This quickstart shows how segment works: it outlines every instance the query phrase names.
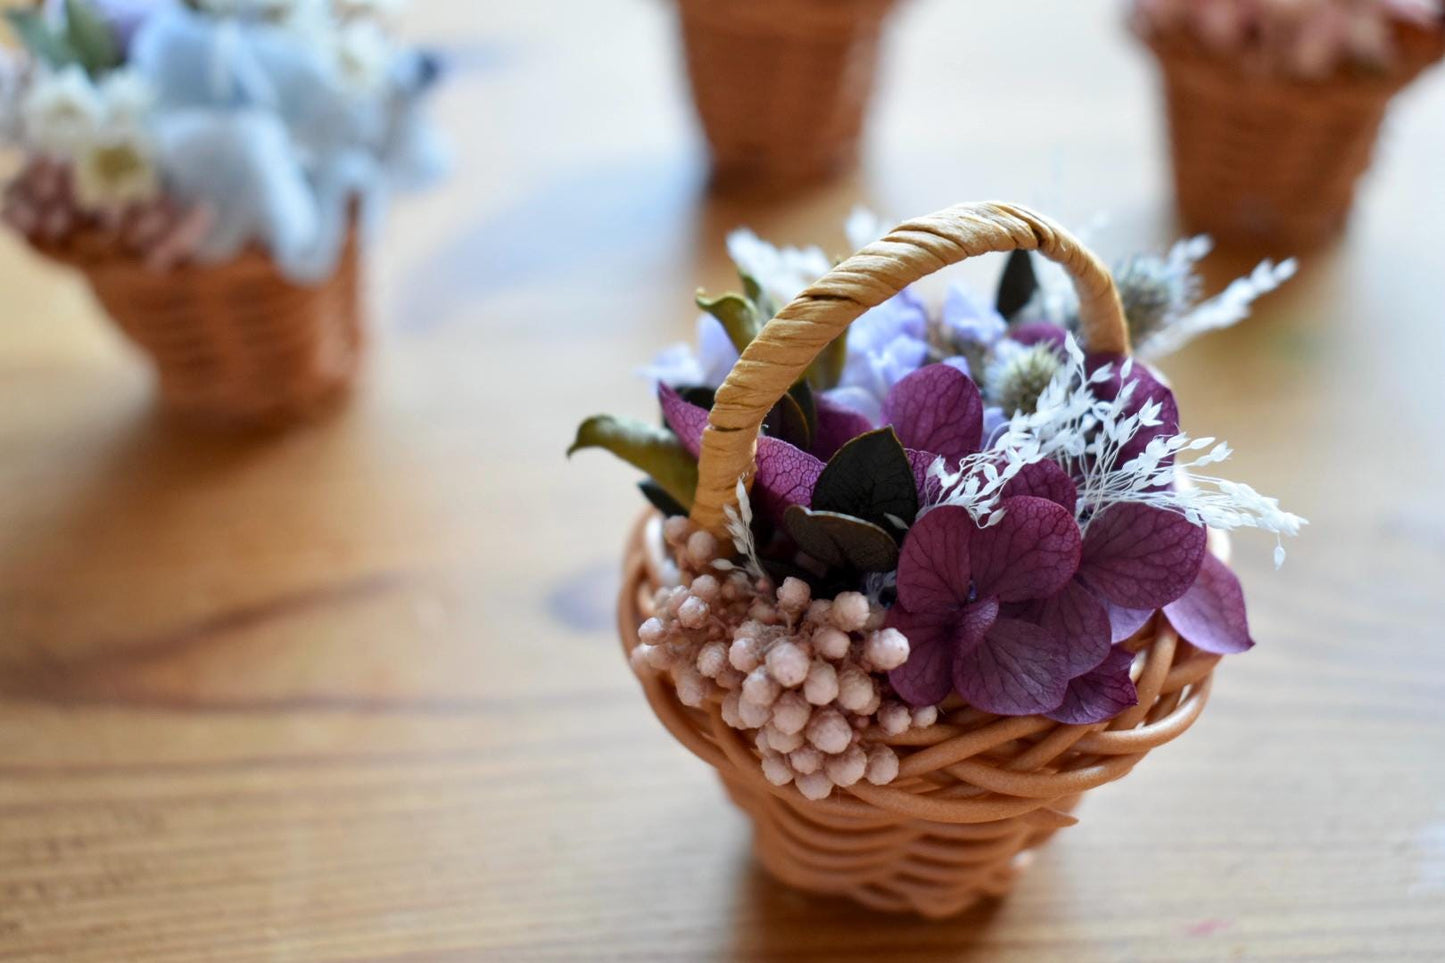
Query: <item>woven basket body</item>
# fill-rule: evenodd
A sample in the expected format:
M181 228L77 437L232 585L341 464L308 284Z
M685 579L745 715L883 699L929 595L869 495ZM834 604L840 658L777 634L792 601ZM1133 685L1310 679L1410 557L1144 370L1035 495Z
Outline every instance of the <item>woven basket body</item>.
M660 720L685 747L717 769L730 796L753 820L758 860L780 880L807 891L846 896L873 908L942 917L1008 890L1028 851L1074 820L1070 813L1083 792L1126 775L1146 753L1187 731L1205 705L1217 656L1193 649L1157 615L1126 645L1139 654L1133 666L1139 703L1107 722L1067 726L1039 716L999 717L949 704L937 725L892 737L874 731L868 737L891 745L900 758L899 778L884 787L860 782L810 802L792 785L777 787L764 778L751 738L724 723L718 699L696 709L681 704L666 673L641 672L645 694ZM1103 265L1054 224L1018 207L967 204L905 224L841 264L783 310L758 334L717 394L703 442L692 521L717 534L739 478L750 479L757 425L815 355L863 312L942 266L988 251L1037 250L1066 267L1080 296L1082 333L1087 346L1105 352L1127 350L1127 333L1114 285ZM628 653L638 644L638 626L652 614L654 592L677 575L663 548L659 517L647 514L627 547L619 609L620 636Z
M1177 202L1182 221L1189 230L1205 231L1226 242L1308 248L1327 241L1342 229L1352 206L1356 185L1369 166L1380 127L1391 97L1440 55L1439 45L1419 37L1404 48L1405 61L1397 72L1386 77L1343 76L1315 83L1247 74L1236 63L1177 46L1153 44L1162 70Z
M719 182L784 186L820 180L855 163L876 72L883 22L895 0L679 0L682 38L695 107L710 147L715 180Z
M204 422L238 426L282 424L303 419L326 407L350 386L357 372L362 338L363 293L357 229L351 230L335 273L317 286L300 286L284 278L270 258L253 249L219 266L186 266L163 272L150 271L129 258L78 258L55 252L51 255L83 271L98 299L118 327L154 360L164 406L179 415Z

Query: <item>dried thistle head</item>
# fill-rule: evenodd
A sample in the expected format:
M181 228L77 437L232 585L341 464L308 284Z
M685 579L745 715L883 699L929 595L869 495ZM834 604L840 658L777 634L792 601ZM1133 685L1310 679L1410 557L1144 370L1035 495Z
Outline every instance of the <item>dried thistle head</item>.
M986 386L990 401L1010 415L1016 412L1033 413L1037 408L1039 399L1064 363L1051 343L1039 343L1029 346L1014 346L1009 350L997 354L987 370Z
M1131 341L1138 343L1169 326L1191 308L1200 294L1201 283L1190 260L1175 257L1163 258L1152 255L1136 255L1128 260L1114 274L1130 331Z

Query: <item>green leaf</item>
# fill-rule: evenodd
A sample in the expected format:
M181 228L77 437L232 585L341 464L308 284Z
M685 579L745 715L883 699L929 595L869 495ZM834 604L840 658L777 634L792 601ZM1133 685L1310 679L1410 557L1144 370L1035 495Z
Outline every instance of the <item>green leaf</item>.
M646 499L666 517L678 516L687 514L687 510L671 496L653 479L649 478L638 483L639 488Z
M777 313L778 308L774 305L761 285L753 276L739 269L739 275L747 300L751 303L760 319L765 322Z
M899 554L898 544L886 530L865 520L839 513L812 510L794 504L784 513L784 525L789 535L804 553L832 568L844 568L867 572L887 572L897 567Z
M62 68L76 62L78 58L65 39L50 27L42 13L34 9L6 10L4 17L26 49L34 56L55 68Z
M588 419L579 426L576 438L567 453L569 457L578 450L589 448L602 448L649 474L654 482L684 509L689 509L694 499L698 476L697 463L687 452L672 432L638 420L599 415Z
M904 447L891 427L884 427L857 437L840 448L820 474L813 493L812 508L817 511L843 514L869 522L887 533L897 529L892 517L911 525L919 508L915 478Z
M810 366L805 377L813 389L821 391L836 387L842 377L847 357L847 333L846 331L827 345Z
M723 326L735 348L740 352L746 349L763 325L757 311L748 299L739 294L726 294L710 300L702 291L695 296L697 306L717 319Z
M996 300L996 309L1003 318L1010 320L1031 300L1038 286L1030 252L1025 250L1016 250L1009 257L1001 278Z
M121 50L108 24L95 10L87 0L66 0L66 35L69 46L74 50L80 62L93 77L120 65L123 59Z

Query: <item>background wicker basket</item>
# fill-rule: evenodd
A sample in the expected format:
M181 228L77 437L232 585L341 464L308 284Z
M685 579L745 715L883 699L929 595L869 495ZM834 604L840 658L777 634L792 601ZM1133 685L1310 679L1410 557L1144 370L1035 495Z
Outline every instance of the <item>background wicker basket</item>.
M884 20L896 0L679 0L681 27L687 70L697 113L710 146L715 181L725 184L787 186L820 179L851 166L856 160L868 103L874 84Z
M186 418L220 426L251 427L281 426L316 415L343 394L356 377L361 351L364 306L359 231L353 223L336 270L317 286L301 286L283 277L270 257L253 248L230 262L212 266L187 265L163 272L148 270L132 258L71 250L42 252L85 273L96 297L119 328L149 355L156 368L161 396L166 409Z
M1030 849L1075 820L1069 813L1084 791L1125 776L1148 751L1181 735L1204 707L1217 657L1192 648L1158 615L1126 644L1140 655L1133 666L1140 702L1106 723L1067 726L1041 717L996 717L960 705L946 712L936 725L897 737L869 736L893 745L901 760L899 778L886 787L859 782L821 801L808 801L793 784L778 788L765 779L751 742L724 722L716 701L698 710L682 706L665 674L645 673L641 682L657 716L683 745L717 769L731 797L753 819L758 860L779 879L805 890L847 896L873 908L939 917L959 912L981 898L1005 894ZM903 225L842 263L779 313L754 340L719 391L704 440L693 520L718 534L738 477L749 477L761 419L817 353L862 313L938 268L987 252L1034 249L1066 267L1080 296L1082 337L1093 351L1127 351L1127 334L1116 290L1105 267L1063 230L1033 212L1003 204L962 205ZM649 513L629 542L619 608L620 634L628 652L638 643L637 628L651 613L653 594L673 569L663 555L658 519Z
M1150 42L1162 70L1177 202L1181 218L1188 230L1208 232L1227 244L1272 244L1284 251L1312 248L1328 240L1343 227L1351 208L1357 181L1369 167L1380 126L1391 98L1445 52L1445 32L1412 28L1401 31L1400 61L1394 73L1377 77L1342 75L1318 82L1250 74L1235 63L1176 43Z

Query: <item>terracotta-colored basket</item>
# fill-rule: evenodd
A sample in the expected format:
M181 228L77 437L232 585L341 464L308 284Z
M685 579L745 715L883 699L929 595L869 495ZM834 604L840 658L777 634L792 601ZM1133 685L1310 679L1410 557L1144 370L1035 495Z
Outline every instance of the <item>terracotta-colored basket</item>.
M300 286L284 277L270 257L252 248L230 262L212 266L186 265L162 272L149 270L131 257L80 250L41 250L45 254L84 272L98 300L119 328L150 356L156 368L163 405L188 419L228 426L269 426L304 420L325 408L352 384L359 366L364 312L358 229L353 223L334 274L315 286Z
M1177 203L1181 218L1189 230L1205 231L1226 243L1308 249L1327 241L1342 229L1352 206L1357 181L1369 167L1378 133L1390 99L1445 52L1445 31L1401 30L1400 61L1394 72L1380 76L1341 75L1317 82L1250 74L1238 63L1176 43L1150 41L1163 73Z
M727 184L789 186L822 179L855 164L878 61L882 28L895 0L678 0L683 44L696 111L710 146L715 181Z
M965 707L951 708L935 726L896 737L869 734L894 746L901 759L899 778L886 787L860 782L821 801L809 801L793 786L777 787L765 780L752 742L723 722L718 701L696 710L680 703L666 674L644 672L641 682L654 712L681 744L717 769L729 794L754 822L757 858L780 880L807 891L847 896L873 908L941 917L959 912L981 898L1005 894L1029 850L1075 819L1069 814L1083 792L1126 775L1147 752L1179 736L1196 720L1206 701L1218 657L1192 648L1158 615L1126 644L1139 654L1134 666L1139 704L1105 723L1067 726L1039 717L996 717ZM1082 339L1092 351L1127 351L1127 331L1114 283L1103 264L1056 224L1025 209L1001 204L961 205L905 224L836 267L773 318L744 353L717 394L703 443L693 521L715 533L722 533L724 507L732 502L738 477L751 478L756 437L763 417L818 353L862 313L939 268L988 252L1036 250L1067 269L1080 296ZM651 614L653 593L676 574L664 554L657 515L649 513L635 531L627 550L619 609L620 632L627 652L638 644L637 628Z

